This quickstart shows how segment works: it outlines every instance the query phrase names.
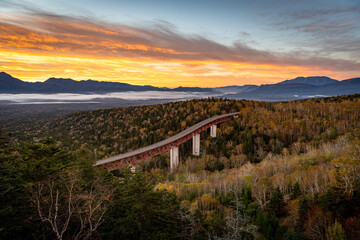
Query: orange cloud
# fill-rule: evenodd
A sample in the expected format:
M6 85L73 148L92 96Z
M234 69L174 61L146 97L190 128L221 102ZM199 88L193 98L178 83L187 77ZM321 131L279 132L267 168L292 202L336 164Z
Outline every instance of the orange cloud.
M184 36L172 30L170 26L162 24L147 29L106 23L94 20L48 14L41 12L34 12L25 14L0 14L0 69L14 75L18 78L31 81L38 80L44 80L49 77L70 77L78 80L91 78L99 80L120 81L135 84L148 84L159 86L176 87L180 85L187 86L214 86L268 83L275 82L300 75L326 75L340 79L351 77L355 74L359 74L360 64L340 59L334 59L288 53L284 54L254 49L240 43L236 43L232 46L226 46L199 36Z

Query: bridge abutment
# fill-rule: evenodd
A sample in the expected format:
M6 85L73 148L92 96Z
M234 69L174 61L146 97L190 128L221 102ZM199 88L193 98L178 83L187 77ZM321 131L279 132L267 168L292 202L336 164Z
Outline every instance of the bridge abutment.
M179 148L178 146L176 147L172 147L170 150L170 167L171 171L175 170L179 163Z
M198 156L200 155L200 134L195 134L197 135L194 135L192 139L193 139L193 155Z
M214 138L216 137L216 135L217 125L212 125L210 128L210 136Z

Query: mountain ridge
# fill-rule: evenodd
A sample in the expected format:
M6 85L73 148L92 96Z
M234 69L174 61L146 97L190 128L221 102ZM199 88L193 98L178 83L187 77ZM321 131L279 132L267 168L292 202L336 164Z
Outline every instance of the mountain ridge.
M302 77L302 76L294 79L288 80L283 81L276 84L286 84L301 83L314 85L316 86L325 85L327 84L339 82L340 81L324 76L320 76Z
M333 96L360 93L360 78L353 78L340 81L325 76L299 77L273 84L251 85L250 84L241 86L235 85L214 88L186 87L181 86L176 88L156 87L149 85L142 86L119 82L98 81L89 79L87 80L76 81L70 78L50 78L43 82L26 82L14 77L4 72L0 72L0 93L9 93L13 94L24 93L56 94L57 93L77 93L81 94L94 93L103 93L133 91L167 91L190 92L202 92L219 94L223 97L237 99L250 99L276 101L285 100L293 100L305 98L309 98L319 96Z
M282 101L302 99L306 98L323 97L328 97L342 95L347 95L360 93L360 78L352 78L327 84L319 85L315 85L303 83L296 83L276 84L270 84L262 85L255 89L251 91L242 93L232 94L225 95L225 97L236 99L262 100L271 101Z
M213 92L214 88L186 87L181 86L173 89L165 87L156 87L149 85L134 85L126 83L118 82L98 81L89 79L77 81L70 78L50 78L43 82L26 82L11 76L11 75L4 72L0 72L0 93L95 93L121 92L126 91L172 91L195 92Z

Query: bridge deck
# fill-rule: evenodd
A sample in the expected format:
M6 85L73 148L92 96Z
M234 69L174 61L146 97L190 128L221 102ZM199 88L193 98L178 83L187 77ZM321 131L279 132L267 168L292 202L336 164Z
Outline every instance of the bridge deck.
M213 122L230 117L234 116L238 114L238 112L234 113L232 113L221 115L211 118L205 120L200 122L181 132L173 136L161 141L151 145L129 152L122 154L117 155L101 160L97 161L95 165L94 166L106 165L113 162L118 161L122 159L125 159L142 154L170 144L176 142L181 139L192 133Z

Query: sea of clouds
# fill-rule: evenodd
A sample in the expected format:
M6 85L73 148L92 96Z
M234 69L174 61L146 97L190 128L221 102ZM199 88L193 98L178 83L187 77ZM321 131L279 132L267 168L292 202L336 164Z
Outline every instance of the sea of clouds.
M220 96L220 94L200 92L186 92L164 91L140 91L136 92L132 91L126 92L117 92L101 94L83 94L69 93L47 94L0 94L0 101L16 104L35 104L68 103L99 103L104 101L115 100L117 99L122 100L145 100L168 99L181 100L197 98L203 98Z

